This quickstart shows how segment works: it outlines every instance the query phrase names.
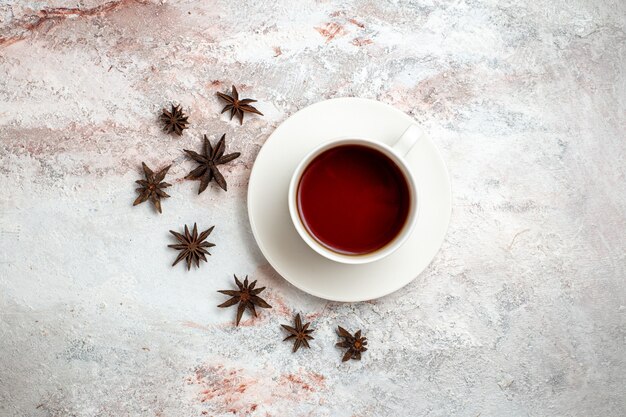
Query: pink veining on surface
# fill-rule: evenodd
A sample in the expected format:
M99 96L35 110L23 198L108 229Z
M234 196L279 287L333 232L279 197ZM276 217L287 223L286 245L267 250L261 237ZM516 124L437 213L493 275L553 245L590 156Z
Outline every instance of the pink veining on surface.
M353 18L349 18L348 21L349 22L354 25L359 27L360 28L365 28L365 24Z
M322 27L316 27L315 29L326 39L326 43L331 42L335 37L345 35L345 30L343 26L337 23L333 22L329 22Z
M461 69L442 70L429 77L423 79L410 89L395 87L389 90L387 94L389 100L384 100L397 107L406 111L413 108L426 112L435 110L443 117L454 117L456 108L463 106L475 98L478 93L465 80L476 75L474 69ZM496 83L497 79L493 79L492 84Z
M292 310L287 304L282 296L280 296L278 292L272 292L266 296L266 300L272 305L273 314L282 316L287 317L292 317Z
M26 38L29 33L36 31L45 23L49 23L55 25L70 17L89 17L103 14L117 9L129 3L142 3L142 0L119 0L108 2L88 9L59 7L48 9L42 9L37 11L27 19L21 19L11 26L25 30L25 33L18 35L7 37L0 37L0 45L9 45Z
M302 391L317 392L321 387L325 387L325 379L322 375L315 373L308 373L304 375L294 374L290 374L282 375L279 380L279 384L288 386L293 389Z
M210 330L212 329L207 326L191 321L185 321L181 323L183 327L201 330L208 331L212 331Z
M374 42L370 39L366 38L354 38L351 43L354 45L359 47L362 46L368 45L373 43Z
M186 378L187 385L195 387L196 397L199 404L206 406L210 410L202 410L201 414L212 412L219 413L230 413L240 416L248 415L258 409L270 407L275 410L287 409L295 401L302 401L325 390L326 386L325 377L321 374L301 369L298 373L270 374L239 368L225 366L221 364L205 364L197 367L192 375Z
M328 306L328 301L327 303L325 303L324 309L321 311L310 313L304 314L303 316L303 320L308 321L312 321L322 316L323 312L325 311L327 304Z

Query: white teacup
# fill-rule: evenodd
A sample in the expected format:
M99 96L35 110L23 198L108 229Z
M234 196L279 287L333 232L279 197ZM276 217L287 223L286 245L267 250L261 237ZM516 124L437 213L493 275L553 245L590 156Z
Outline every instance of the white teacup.
M416 125L410 125L393 146L369 139L361 138L336 138L321 145L309 152L301 161L295 170L290 183L288 195L288 203L291 218L296 229L303 240L315 251L326 258L337 262L349 264L362 264L379 260L389 255L399 248L406 240L415 226L418 213L418 193L414 176L404 158L423 134L422 130ZM403 226L393 239L379 249L363 254L347 254L334 251L324 245L314 236L310 233L301 218L298 203L298 189L302 175L311 162L320 154L330 149L344 145L360 145L376 150L390 159L402 173L408 187L409 197L409 208Z

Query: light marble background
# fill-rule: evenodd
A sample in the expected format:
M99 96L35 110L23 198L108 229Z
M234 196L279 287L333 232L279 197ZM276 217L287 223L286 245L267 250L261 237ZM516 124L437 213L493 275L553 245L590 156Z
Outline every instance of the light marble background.
M626 410L626 4L619 0L316 1L270 0L250 1L0 0L0 416L322 416L345 417L384 416L625 416ZM317 101L342 95L379 99L408 113L425 126L442 151L452 177L454 209L447 239L431 266L406 288L380 300L355 304L329 303L298 291L272 271L254 243L246 213L246 189L252 163L267 137L287 116ZM213 185L198 197L197 183L181 180L192 166L180 149L198 149L203 132L214 139L226 132L230 149L244 154L224 171L231 187L226 194ZM232 274L249 275L268 287L267 299L275 307L238 328L232 326L235 311L215 308L225 298L215 291L230 287ZM168 231L195 222L204 228L215 224L213 256L197 270L169 266L177 254L165 246L172 241ZM132 208L141 160L156 169L170 163L171 198L164 201L162 216L146 204ZM227 90L234 82L245 96L257 98L264 117L249 117L242 127L221 115L215 92ZM317 329L311 350L292 355L280 328L296 311L307 315ZM367 333L371 348L360 362L341 363L333 328L338 324ZM161 133L157 119L160 109L174 100L189 110L191 127L180 139Z

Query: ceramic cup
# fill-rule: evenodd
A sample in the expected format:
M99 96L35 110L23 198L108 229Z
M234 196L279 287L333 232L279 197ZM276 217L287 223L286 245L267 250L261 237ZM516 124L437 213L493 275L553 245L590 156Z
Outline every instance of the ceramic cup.
M296 229L301 238L315 251L321 255L333 261L348 264L362 264L377 261L389 255L399 248L406 240L415 226L418 213L418 192L415 178L406 162L405 157L421 137L424 132L415 124L409 126L396 142L391 146L371 139L350 137L336 138L320 145L308 153L299 163L292 176L288 193L288 204L291 218ZM402 228L391 241L381 248L369 253L353 255L336 252L323 245L309 233L300 216L297 195L301 177L311 161L324 152L335 147L345 145L360 145L379 151L393 161L397 167L401 171L408 186L410 203L409 210Z

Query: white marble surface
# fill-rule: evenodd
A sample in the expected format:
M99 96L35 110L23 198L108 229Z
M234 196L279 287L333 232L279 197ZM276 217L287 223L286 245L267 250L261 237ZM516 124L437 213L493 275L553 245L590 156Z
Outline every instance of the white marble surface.
M344 417L383 416L624 416L626 412L626 4L622 1L563 0L355 1L210 1L0 0L0 414L4 416L323 416ZM343 95L379 99L412 115L428 129L448 162L454 190L453 214L447 241L429 268L405 289L380 300L356 304L327 303L300 292L276 275L263 259L252 238L245 207L247 181L254 159L269 134L291 113L320 100ZM198 148L203 132L215 139L226 132L230 149L244 152L225 172L231 186L227 194L213 186L198 197L197 183L181 180L193 165L183 157L181 148ZM275 308L238 328L232 326L234 311L215 308L224 298L215 290L229 287L232 274L247 274L268 286L267 299ZM169 267L176 254L165 246L172 241L167 231L195 221L203 228L215 224L213 257L197 271ZM171 195L159 216L146 204L132 208L141 160L156 168L171 163ZM220 116L215 91L225 91L234 82L244 95L257 98L264 118L251 117L241 126ZM318 330L311 350L291 355L279 327L295 312L306 313ZM341 363L333 328L338 324L367 333L371 348L360 362ZM161 133L157 122L158 110L172 101L180 102L190 113L191 127L180 140Z

